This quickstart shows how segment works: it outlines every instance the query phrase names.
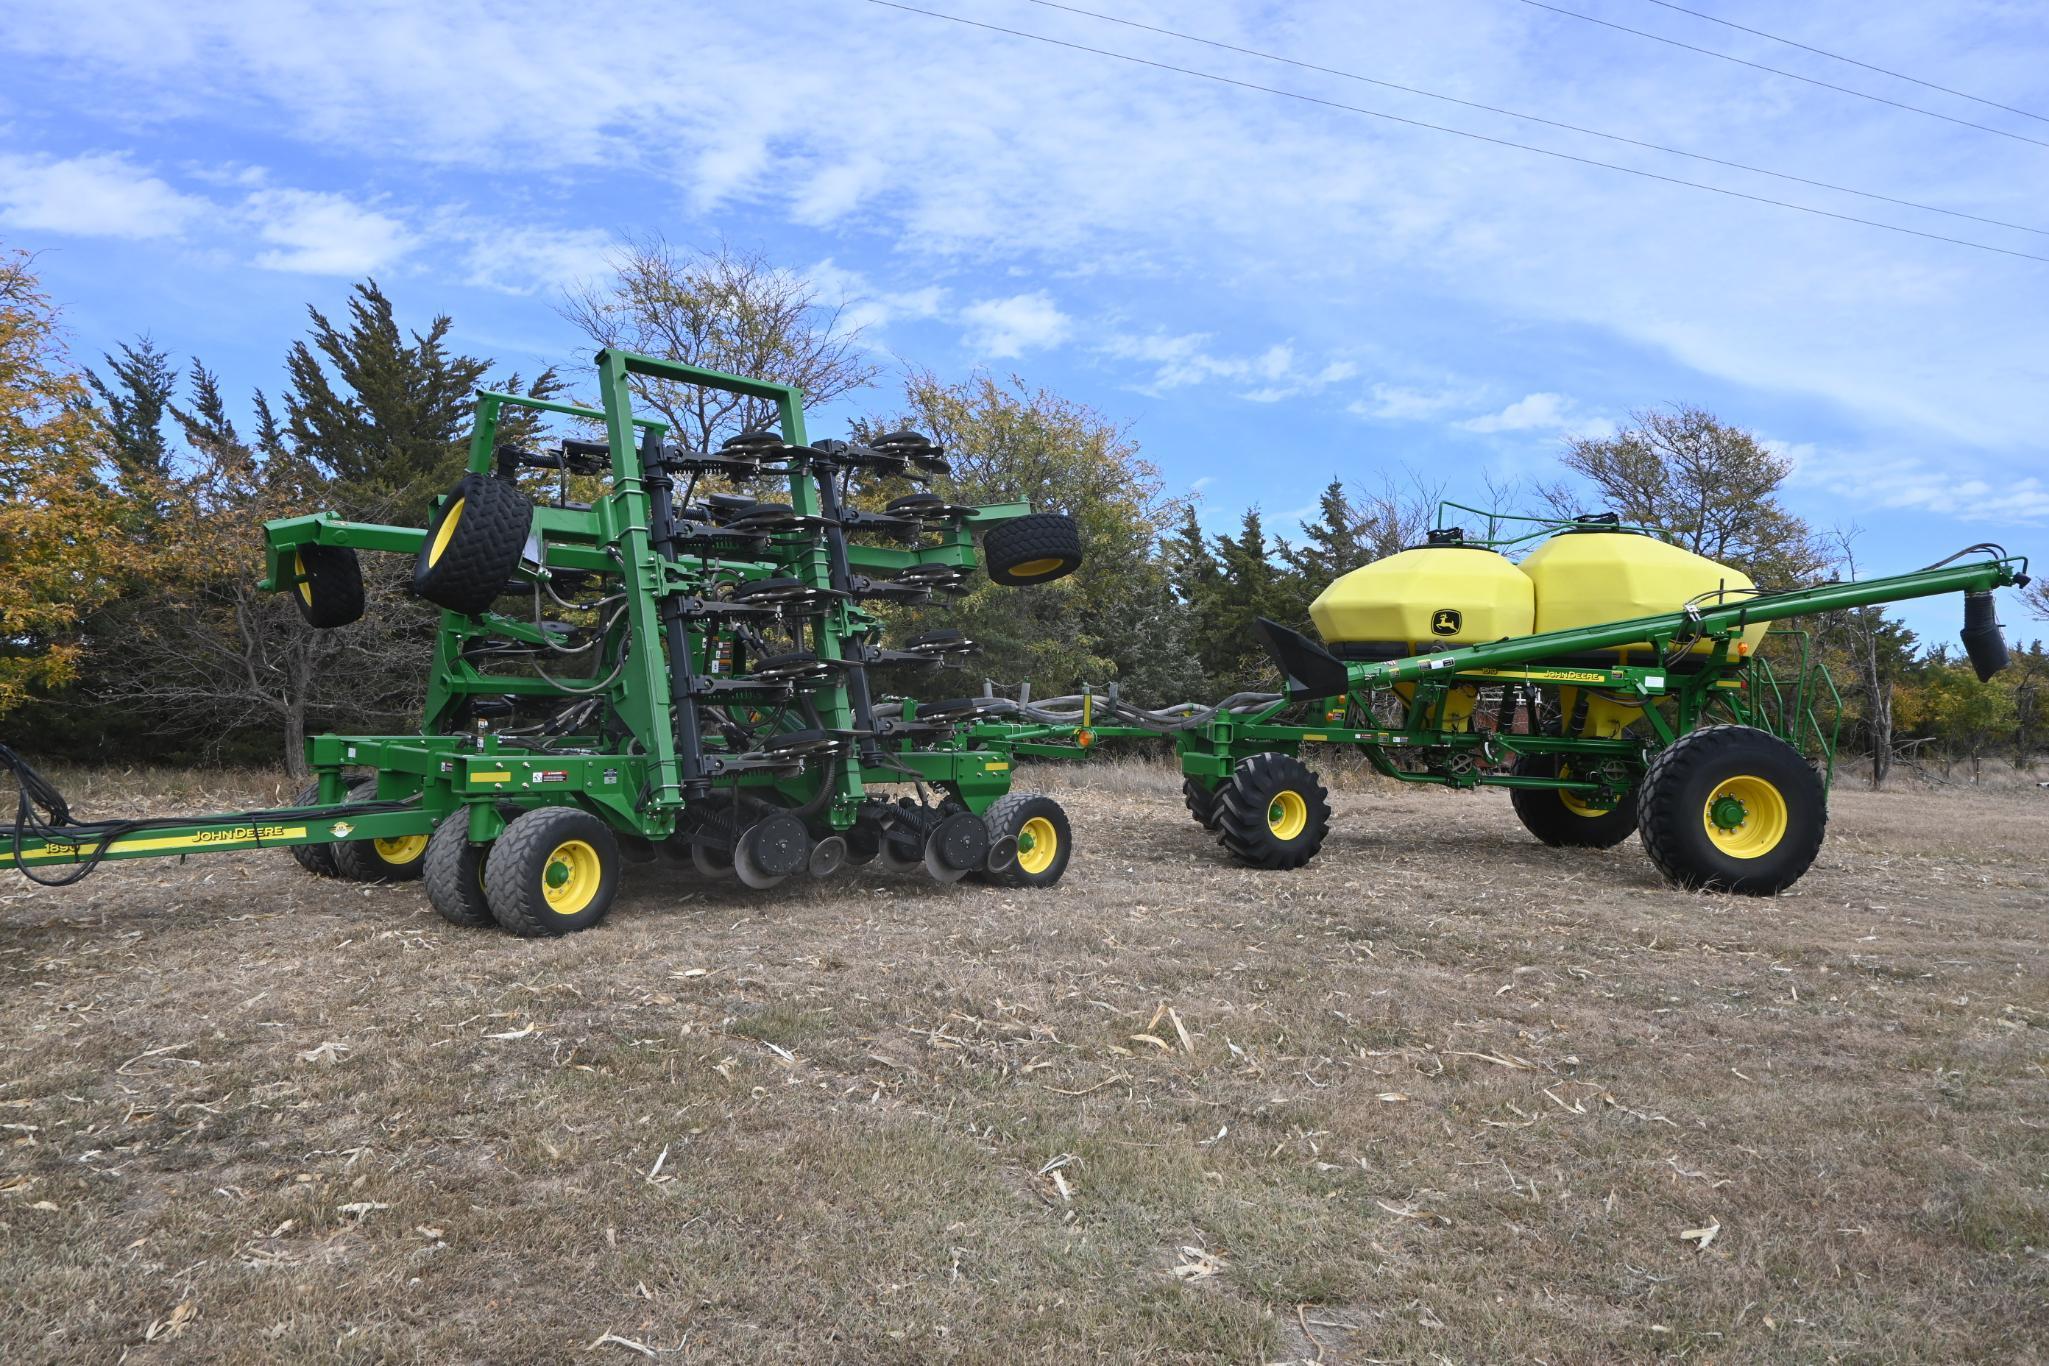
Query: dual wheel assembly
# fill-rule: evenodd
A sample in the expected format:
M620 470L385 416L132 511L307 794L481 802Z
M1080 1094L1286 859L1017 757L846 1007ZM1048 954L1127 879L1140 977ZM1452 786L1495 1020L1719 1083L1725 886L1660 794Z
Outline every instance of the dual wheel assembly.
M493 842L472 843L466 816L460 811L442 821L432 836L294 847L294 856L311 871L370 883L423 879L429 900L444 920L465 927L499 926L523 937L555 937L588 928L606 918L618 894L623 856L621 840L603 819L577 806L533 808L512 819ZM892 871L926 870L942 883L968 878L1003 888L1046 888L1059 882L1073 851L1071 827L1059 803L1041 794L1018 791L997 800L980 818L958 810L935 822L915 857L897 848L901 841L892 833L851 855L856 863L879 857ZM801 821L784 813L750 825L724 861L709 859L711 875L736 874L751 887L773 886L800 869L826 877L850 858L849 841L836 834L812 842Z
M1799 879L1819 854L1827 819L1825 788L1815 768L1791 745L1761 728L1721 724L1691 731L1657 754L1635 789L1610 806L1569 788L1512 788L1512 806L1525 827L1542 842L1559 847L1608 848L1638 833L1653 864L1671 881L1686 888L1754 895L1775 895ZM1188 811L1240 862L1261 869L1291 869L1307 864L1321 848L1330 829L1329 794L1312 770L1290 754L1264 753L1239 760L1229 778L1213 787L1191 776L1183 785ZM1518 776L1572 777L1569 761L1553 755L1528 755L1517 761Z

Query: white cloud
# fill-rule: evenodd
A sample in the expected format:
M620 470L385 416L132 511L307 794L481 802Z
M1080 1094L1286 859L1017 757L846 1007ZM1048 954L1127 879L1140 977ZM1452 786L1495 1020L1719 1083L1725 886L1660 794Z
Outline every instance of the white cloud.
M1255 385L1237 392L1237 397L1250 402L1271 403L1313 393L1350 379L1359 372L1356 362L1334 358L1309 371L1299 366L1293 342L1275 343L1259 352L1239 355L1219 354L1210 347L1214 335L1208 332L1127 334L1108 331L1098 350L1113 359L1136 362L1152 369L1151 378L1139 386L1140 391L1154 396L1178 388L1208 384Z
M467 283L517 295L557 289L606 274L618 239L600 228L567 230L469 222L443 224L439 231L466 245L463 259L468 272Z
M1558 393L1538 392L1529 394L1496 412L1467 419L1454 424L1458 429L1480 434L1525 433L1564 433L1597 438L1612 435L1617 428L1611 419L1585 413L1576 401Z
M137 239L176 237L209 207L205 199L181 193L119 153L92 153L64 160L16 155L0 155L0 222L11 228L86 236Z
M1375 382L1367 391L1367 396L1348 405L1348 411L1355 415L1378 420L1413 422L1436 418L1459 408L1470 406L1479 396L1472 388L1454 388L1427 390Z
M244 215L260 239L274 248L257 254L255 264L264 269L326 275L365 275L405 257L416 241L400 220L364 207L339 194L293 189L272 189L252 193L243 203Z
M841 310L841 321L850 327L877 332L898 321L931 319L945 315L949 292L942 286L931 284L905 290L893 290L876 286L865 273L840 266L835 260L828 258L798 273L815 289L821 303Z
M999 299L984 300L964 308L959 317L970 327L962 342L980 356L998 359L1016 358L1028 351L1059 345L1071 334L1072 321L1043 290Z
M2049 482L2038 476L1993 481L1963 474L1953 467L1921 456L1827 449L1806 445L1799 448L1788 486L1827 494L1832 505L1915 511L1951 516L1967 524L2049 524Z

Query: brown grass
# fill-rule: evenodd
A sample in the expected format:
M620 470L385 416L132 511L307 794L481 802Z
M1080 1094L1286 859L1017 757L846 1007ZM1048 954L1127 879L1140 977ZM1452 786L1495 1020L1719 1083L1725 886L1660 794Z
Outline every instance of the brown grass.
M1338 794L1339 831L1309 870L1269 875L1232 867L1184 815L1173 778L1139 765L1036 775L1071 805L1079 851L1063 886L1036 896L867 875L760 895L638 867L606 926L543 944L443 926L414 887L368 889L307 879L281 853L111 865L79 888L51 893L0 874L0 1359L131 1360L901 1360L1931 1360L2039 1358L2049 1337L2049 1005L2044 846L2049 794L1840 795L1821 864L1781 901L1692 896L1661 885L1633 842L1606 854L1545 850L1523 835L1502 799L1356 785ZM87 814L277 800L275 780L130 776L67 784Z

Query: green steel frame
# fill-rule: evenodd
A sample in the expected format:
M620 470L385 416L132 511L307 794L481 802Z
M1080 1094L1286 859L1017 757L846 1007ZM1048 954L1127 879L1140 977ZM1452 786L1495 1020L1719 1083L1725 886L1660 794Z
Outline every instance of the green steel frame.
M671 836L689 804L773 785L791 802L818 801L820 819L838 831L850 828L878 788L926 784L979 814L1011 787L1010 759L948 742L877 741L858 649L878 635L882 622L843 590L848 573L887 577L915 565L943 565L965 572L979 565L973 533L1031 513L1023 502L962 509L906 547L839 542L845 560L836 567L830 538L802 530L775 534L756 559L662 552L656 545L657 512L668 507L668 480L658 464L667 425L633 413L634 378L699 385L770 402L776 408L790 509L813 524L838 522L832 465L808 443L799 388L610 349L596 356L601 409L493 392L479 394L467 465L473 475L491 471L504 412L515 407L603 424L610 463L605 489L588 507L536 506L521 581L537 587L560 570L610 577L623 593L623 631L600 651L599 671L576 679L493 673L477 666L471 647L488 640L542 646L545 632L534 620L499 613L441 614L418 735L314 736L306 754L320 785L316 804L273 812L208 815L105 839L21 838L18 863L35 865L426 835L451 813L465 812L472 841L492 840L523 809L572 804L587 808L624 834L652 841ZM831 679L804 692L822 727L845 741L838 761L758 766L698 725L699 687L716 676L734 634L715 617L665 621L665 604L710 598L719 585L788 576L832 599L805 627L818 658L839 663ZM545 753L479 728L453 725L471 698L572 699L598 695L623 737L590 734L560 737ZM351 522L323 512L268 523L266 590L290 591L301 583L296 556L309 544L417 556L427 529ZM375 801L347 794L362 769L375 775ZM0 846L0 868L16 864L15 852Z

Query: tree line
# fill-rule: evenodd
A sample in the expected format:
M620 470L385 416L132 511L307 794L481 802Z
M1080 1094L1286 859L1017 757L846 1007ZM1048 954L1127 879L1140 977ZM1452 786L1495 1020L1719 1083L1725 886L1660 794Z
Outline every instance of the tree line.
M91 363L77 363L26 254L0 256L0 584L0 731L24 749L93 762L299 762L302 737L323 730L396 733L415 725L436 613L406 593L409 566L391 556L365 556L371 606L363 621L337 631L308 631L283 595L257 592L264 521L326 508L353 519L416 524L464 466L474 391L484 386L546 398L574 398L588 365L572 360L527 378L453 347L448 316L410 329L377 281L355 284L336 317L309 304L306 334L282 345L282 387L236 400L199 356L182 357L147 331ZM909 370L855 430L918 428L949 447L953 495L969 503L1022 499L1078 518L1088 559L1073 577L1024 593L987 584L938 607L895 609L893 628L958 625L982 646L970 669L920 690L978 691L985 678L1043 696L1112 683L1146 705L1208 700L1275 681L1249 629L1258 616L1307 627L1308 603L1339 574L1422 541L1449 486L1393 475L1368 485L1333 475L1298 534L1277 535L1254 506L1224 533L1208 529L1193 498L1174 494L1123 423L1019 378ZM1553 481L1478 490L1487 507L1561 515L1610 510L1779 588L1855 571L1855 533L1818 534L1779 500L1790 466L1746 431L1694 407L1643 410L1620 433L1570 442ZM615 346L799 385L815 404L873 392L883 373L855 327L799 276L729 248L693 253L652 238L622 248L614 276L569 294L559 311L590 347ZM2029 765L2042 741L2049 659L2039 641L2019 647L2008 673L1981 685L1953 646L1921 642L1879 607L1804 623L1843 687L1847 736L1881 783L1895 759L1978 774L1989 759ZM640 379L638 399L670 420L677 438L703 448L773 416L757 401ZM502 439L539 438L540 418L516 417ZM2029 605L2049 617L2049 596L2036 584ZM1506 526L1490 513L1475 535Z

